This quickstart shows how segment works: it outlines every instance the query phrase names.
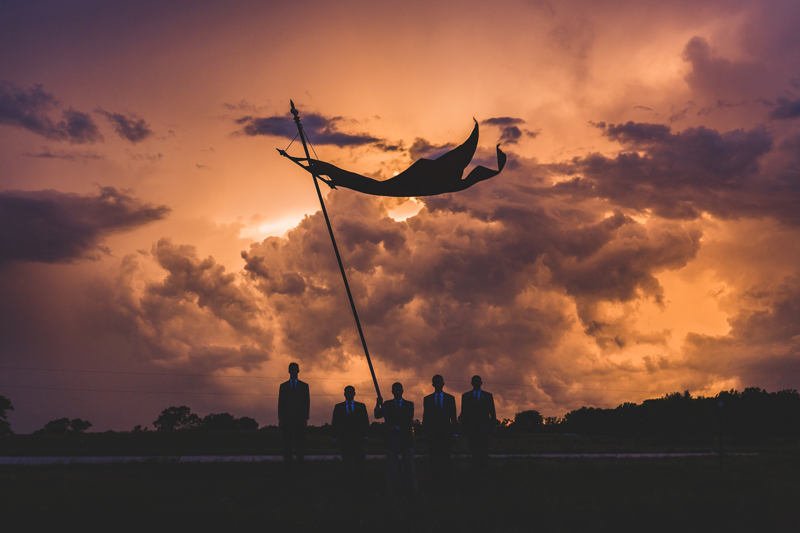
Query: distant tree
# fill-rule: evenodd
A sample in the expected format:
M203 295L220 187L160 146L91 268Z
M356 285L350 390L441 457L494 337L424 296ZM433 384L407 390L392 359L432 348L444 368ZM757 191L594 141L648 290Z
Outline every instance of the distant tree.
M64 417L64 418L53 420L45 424L43 429L45 433L56 435L63 435L68 433L70 429L70 419Z
M70 420L70 429L72 433L82 433L94 425L91 422L82 420L79 418Z
M57 435L64 435L70 433L82 433L89 428L92 427L92 423L78 418L70 420L71 419L65 417L63 418L54 420L49 422L44 426L42 431L48 434Z
M153 422L153 426L159 431L169 431L176 430L195 429L201 426L202 422L198 415L191 413L190 407L184 406L177 407L173 406L162 411L157 420Z
M254 419L249 417L239 417L236 422L238 430L250 431L251 430L257 430L259 426L258 422Z
M237 429L236 426L236 418L232 415L228 413L221 413L217 414L211 413L205 416L202 421L202 429L217 431L228 431Z
M511 427L516 430L527 431L532 431L539 427L543 424L543 416L536 410L527 410L515 414L514 421Z
M550 416L552 417L546 417L544 420L544 425L549 426L558 426L558 425L563 423L563 418L554 416Z
M10 400L4 397L5 396L0 396L0 436L4 435L13 434L13 432L10 427L10 424L7 420L7 415L6 411L13 411L14 408Z
M218 431L258 430L258 422L249 417L236 418L232 415L228 413L222 413L216 414L212 413L203 417L201 428L205 430Z

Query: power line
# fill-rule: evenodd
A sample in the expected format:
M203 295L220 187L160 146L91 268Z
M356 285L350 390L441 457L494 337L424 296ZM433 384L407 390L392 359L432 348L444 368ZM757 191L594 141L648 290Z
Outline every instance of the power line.
M207 395L230 396L249 396L274 397L279 395L276 393L237 393L223 392L201 391L164 391L142 390L118 389L98 389L78 388L56 387L34 387L28 386L6 385L0 384L0 389L42 390L55 391L82 392L119 393L163 394L166 395ZM618 404L599 404L587 399L571 399L568 401L557 401L550 399L545 400L536 400L535 403L539 404L543 403L557 405L562 405L577 402L591 402L597 405L614 406ZM310 396L317 397L339 397L341 394L310 394Z
M99 370L17 367L0 366L0 369L7 370L39 371L58 372L127 375L182 377L201 377L283 380L286 376L242 375L231 375L184 373L142 372ZM665 394L672 391L664 391L594 388L548 385L536 385L520 383L508 383L488 381L484 384L511 387L563 390L572 390L602 392L624 392L658 394ZM379 380L385 382L401 380L406 381L426 381L430 378L400 377ZM303 380L341 380L346 378L338 377L314 377L304 376ZM471 383L467 380L447 380L456 383Z
M278 393L238 393L222 392L200 391L163 391L141 390L103 389L68 388L58 387L33 387L27 386L5 385L0 384L0 388L34 390L68 391L83 392L107 392L130 393L161 394L180 394L203 395L245 396L278 396ZM311 396L327 397L334 396L340 396L340 394L311 394Z

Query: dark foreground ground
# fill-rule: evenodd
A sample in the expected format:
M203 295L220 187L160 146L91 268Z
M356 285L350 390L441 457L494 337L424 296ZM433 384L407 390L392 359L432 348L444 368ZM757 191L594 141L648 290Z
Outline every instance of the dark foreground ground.
M467 461L454 461L454 486L438 492L430 486L427 460L417 460L421 491L413 498L386 497L383 461L368 461L366 481L354 490L343 486L339 461L308 462L305 476L286 476L280 463L249 463L182 464L162 462L102 465L0 466L0 530L4 532L61 530L149 531L404 531L505 531L615 531L657 532L664 531L794 531L800 522L800 458L796 453L764 454L754 457L709 457L666 459L494 459L485 478L475 478Z

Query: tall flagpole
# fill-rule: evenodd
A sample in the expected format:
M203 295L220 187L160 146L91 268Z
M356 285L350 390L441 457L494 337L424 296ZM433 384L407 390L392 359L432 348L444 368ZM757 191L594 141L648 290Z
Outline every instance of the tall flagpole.
M346 274L323 198L319 185L319 176L312 171L313 180L321 207L326 223L348 297L372 378L378 398L382 397L363 331ZM394 438L390 428L390 423L385 408L381 406L392 446L396 463L405 487L408 488L404 470L402 466ZM290 100L291 112L294 118L306 157L310 164L310 156L304 132L300 120L299 113L296 109L292 100Z
M313 177L316 190L321 207L327 226L339 267L349 300L351 308L357 327L369 367L376 392L379 397L381 397L379 386L370 356L365 338L351 291L332 228L318 182L319 178L317 174L312 172ZM298 129L303 148L307 159L310 160L310 156L304 132L299 117L299 113L296 109L292 100L290 100L291 107L291 111Z

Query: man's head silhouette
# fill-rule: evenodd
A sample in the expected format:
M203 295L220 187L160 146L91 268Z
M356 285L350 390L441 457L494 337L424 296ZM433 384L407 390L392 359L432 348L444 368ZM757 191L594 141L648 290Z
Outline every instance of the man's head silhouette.
M401 383L397 382L392 385L392 393L395 400L398 400L402 398L403 392L403 387Z
M434 388L437 393L442 392L444 385L444 380L442 376L437 374L438 375L433 376L432 380L432 384Z
M289 364L288 370L291 379L297 379L297 376L299 372L299 365L295 362L293 362Z
M348 401L352 401L354 399L355 393L356 395L355 388L349 385L344 388L344 395L346 400Z
M476 375L472 377L471 383L474 391L477 391L481 389L482 381L480 376Z

